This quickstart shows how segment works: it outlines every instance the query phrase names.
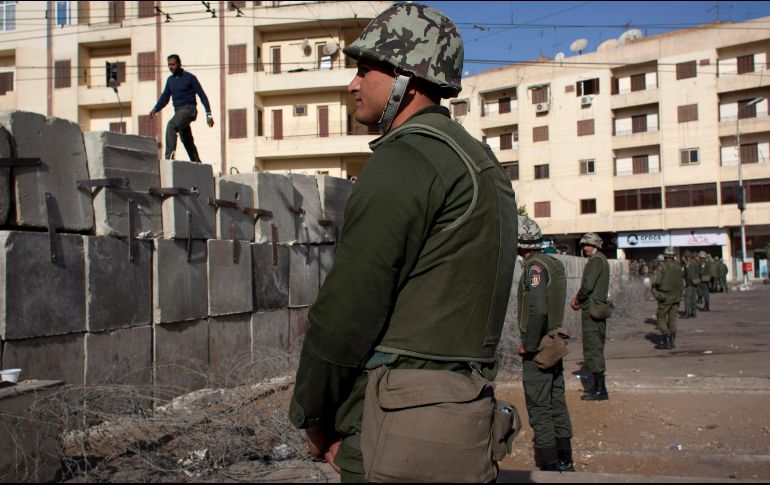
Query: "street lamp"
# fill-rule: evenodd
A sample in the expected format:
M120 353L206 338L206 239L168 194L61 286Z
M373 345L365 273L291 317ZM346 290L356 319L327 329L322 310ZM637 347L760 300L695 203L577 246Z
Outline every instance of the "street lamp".
M758 97L741 106L740 103L737 111L736 126L736 140L738 153L739 183L739 204L740 216L741 238L741 254L743 278L741 289L745 290L749 288L749 279L745 264L746 260L746 242L745 219L745 191L743 186L742 169L742 160L740 138L740 132L739 123L741 111L764 100L766 97Z

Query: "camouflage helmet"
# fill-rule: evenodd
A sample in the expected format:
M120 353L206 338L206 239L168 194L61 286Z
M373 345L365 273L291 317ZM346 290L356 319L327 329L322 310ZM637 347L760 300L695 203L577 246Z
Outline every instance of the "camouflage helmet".
M708 254L704 251L700 251L698 254L699 257L703 258L707 258L708 256Z
M683 257L687 258L691 258L692 256L692 252L689 250L685 250L683 254Z
M582 237L580 241L580 245L590 245L596 247L597 249L601 249L603 241L599 235L595 233L589 232Z
M443 98L456 97L461 90L461 77L464 55L462 38L454 23L441 12L431 7L415 3L397 3L388 8L371 21L355 41L342 50L345 54L357 60L362 57L386 63L414 76L439 86Z
M670 257L672 258L676 256L676 253L674 248L672 247L667 247L664 251L664 253L663 253L665 257Z
M538 224L533 220L527 217L522 216L518 216L518 247L525 249L541 249L543 238L542 232Z

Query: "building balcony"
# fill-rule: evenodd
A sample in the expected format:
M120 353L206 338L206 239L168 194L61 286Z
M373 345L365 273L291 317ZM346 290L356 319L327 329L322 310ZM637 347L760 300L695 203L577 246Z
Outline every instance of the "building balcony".
M519 152L517 146L512 149L499 150L494 150L494 153L500 163L509 163L514 162L519 160Z
M641 146L660 145L660 135L658 131L658 127L648 127L646 132L638 132L634 133L630 131L617 132L612 139L612 149L616 150Z
M265 72L256 72L254 90L260 95L271 94L284 94L318 92L327 91L336 89L344 91L356 74L356 69L352 68L344 69L314 70L287 72L276 74Z
M742 75L735 74L722 76L717 79L717 92L720 93L756 89L756 88L770 86L770 72L764 71L764 75L760 75L762 72L749 73Z
M611 109L616 110L636 106L659 103L660 99L660 93L658 87L653 87L638 91L621 92L620 94L611 96Z
M132 87L131 83L123 83L118 88L117 95L112 88L106 87L97 87L77 86L78 105L82 107L103 107L118 106L118 95L123 105L130 105L132 98Z
M255 137L255 149L256 157L260 159L278 159L312 157L318 157L320 153L326 156L361 155L369 156L371 152L368 144L378 135L331 135L327 137L320 137L316 135L298 135L277 140L270 137Z
M739 119L741 135L745 135L770 131L770 116L765 112L757 112L755 117ZM731 116L729 117L724 117L720 120L719 129L719 137L735 137L737 130L737 116Z
M493 128L509 126L518 124L519 118L518 109L507 113L497 114L488 114L480 118L480 129L484 130Z

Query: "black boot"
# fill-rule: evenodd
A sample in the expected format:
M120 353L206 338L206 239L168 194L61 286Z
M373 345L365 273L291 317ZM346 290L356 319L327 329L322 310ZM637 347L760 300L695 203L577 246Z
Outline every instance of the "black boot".
M665 334L664 333L661 337L661 341L654 347L657 349L668 349L670 348L669 339L669 335Z
M692 318L696 318L696 310L697 309L693 308L691 310L691 316Z
M670 348L672 349L676 348L676 342L675 344L676 335L677 334L673 333L669 335Z
M598 384L598 390L594 393L585 395L581 397L581 400L588 401L601 401L608 400L608 393L606 387L604 374L594 374L597 376Z
M535 448L534 450L536 466L542 471L560 471L558 455L556 448Z
M588 395L596 393L598 389L598 381L597 374L593 374L593 380L590 388L584 389L583 393L585 394L583 395Z
M573 464L571 442L570 438L556 438L556 445L558 457L558 466L560 472L575 472L574 463Z
M702 311L710 311L709 302L706 302L704 307Z

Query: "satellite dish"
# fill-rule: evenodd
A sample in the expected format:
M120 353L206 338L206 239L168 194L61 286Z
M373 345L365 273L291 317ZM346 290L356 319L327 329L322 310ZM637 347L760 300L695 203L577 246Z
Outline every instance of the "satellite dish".
M323 52L325 55L332 56L336 53L339 47L337 43L333 41L327 41L323 48Z
M301 49L304 50L308 48L309 46L309 40L308 38L304 38L301 44Z
M570 46L570 50L573 52L582 52L586 47L588 43L588 39L582 38L574 41Z
M597 51L600 52L611 50L617 48L620 42L616 39L610 39L606 41L605 41L598 46Z
M644 37L644 33L640 30L636 29L632 29L623 33L618 39L620 45L624 45L631 42L638 40Z
M565 53L561 52L559 52L555 55L554 59L556 62L560 62L563 61L566 57Z

